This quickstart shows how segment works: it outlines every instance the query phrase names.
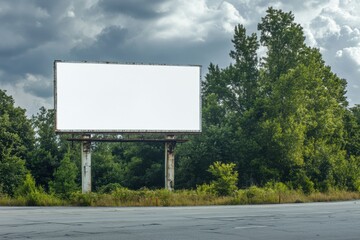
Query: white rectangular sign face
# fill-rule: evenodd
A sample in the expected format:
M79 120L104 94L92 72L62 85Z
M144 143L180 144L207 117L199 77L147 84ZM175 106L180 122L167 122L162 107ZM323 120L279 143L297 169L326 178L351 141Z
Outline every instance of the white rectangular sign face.
M95 133L144 133L148 132L173 133L201 132L200 66L141 65L135 64L101 63L75 62L68 62L54 61L55 89L56 132Z

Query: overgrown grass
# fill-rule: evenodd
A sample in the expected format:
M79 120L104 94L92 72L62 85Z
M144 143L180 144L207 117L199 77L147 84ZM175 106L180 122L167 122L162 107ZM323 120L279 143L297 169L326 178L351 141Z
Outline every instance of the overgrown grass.
M135 191L124 188L118 188L110 193L100 194L93 193L83 194L78 192L72 194L70 201L71 205L80 206L186 206L209 205L221 205L227 204L232 197L217 197L211 194L202 194L192 190L180 190L172 192L165 190L154 190L144 189Z
M295 203L317 202L342 201L360 199L360 192L350 192L342 190L331 190L325 193L317 192L306 195L301 191L278 187L267 187L261 188L254 186L247 189L235 190L231 196L219 196L205 191L193 190L178 190L171 192L164 190L155 190L143 189L135 191L120 187L115 189L109 193L91 193L83 194L79 192L72 193L69 199L65 200L50 194L43 192L36 191L25 196L11 197L0 194L0 205L5 206L104 206L108 207L113 206L190 206L213 205L231 205L264 204Z

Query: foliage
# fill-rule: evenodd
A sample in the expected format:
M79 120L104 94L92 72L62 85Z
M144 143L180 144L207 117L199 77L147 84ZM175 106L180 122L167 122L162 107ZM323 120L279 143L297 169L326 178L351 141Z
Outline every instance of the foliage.
M357 108L347 111L346 90L346 81L331 72L330 67L326 66L318 49L306 47L304 34L301 26L294 22L294 15L270 7L259 24L260 39L258 41L256 34L246 35L246 30L243 25L236 26L233 40L234 48L229 55L235 62L228 67L222 69L211 63L203 85L203 136L193 138L191 143L179 149L179 171L181 186L192 187L208 181L211 176L204 174L204 165L210 165L216 161L229 159L237 165L237 170L242 173L237 186L248 187L253 185L264 186L268 181L284 182L309 194L317 190L326 191L333 187L353 189L356 173L347 169L356 167L357 163L351 155L358 155L357 141L352 137L360 136L356 119ZM260 60L257 55L260 46L266 48L266 54Z
M210 166L208 171L213 175L215 179L211 182L211 186L213 186L214 190L215 193L220 196L227 196L233 194L237 189L238 176L238 172L233 169L237 166L233 163L229 163L227 164L223 163L216 161L218 162L215 162L211 165Z
M93 189L99 189L108 184L112 183L133 189L138 189L145 186L152 187L161 187L164 185L163 180L163 167L164 150L163 146L155 143L139 143L135 144L129 143L114 143L110 144L106 143L97 143L93 149L92 160L92 174L94 178L93 185Z
M92 159L92 175L94 180L92 181L93 189L97 190L109 184L121 184L124 176L123 168L120 163L115 161L115 156L112 154L111 145L106 143L98 143L93 150Z
M25 110L14 106L14 101L12 97L7 95L5 91L0 90L0 188L2 192L10 195L14 195L15 190L24 180L26 172L25 163L30 160L29 152L31 152L33 144L33 131L31 127L30 122L25 115Z
M55 130L55 111L52 109L46 109L42 106L36 115L32 117L31 121L36 134L34 149L31 154L31 161L27 162L27 167L31 172L38 184L44 187L45 190L49 190L49 183L54 181L54 171L60 166L60 162L69 151L71 149L70 158L74 161L79 158L80 148L72 149L69 142L65 140L69 135L56 135Z
M99 195L95 193L82 193L78 191L76 192L72 192L70 195L70 203L75 206L94 206L97 201L98 201Z
M76 182L77 177L78 173L78 170L74 162L71 161L70 156L70 152L66 153L68 154L65 154L64 158L60 163L60 165L54 173L54 181L50 183L50 189L57 195L63 198L69 198L72 192L74 192L79 189L78 188L78 184Z
M360 104L349 108L346 98L346 80L339 78L325 63L319 50L306 45L302 27L294 21L294 14L269 7L258 25L258 33L248 34L245 27L240 24L235 27L232 40L233 48L229 53L232 63L223 69L211 62L201 87L202 101L202 134L187 136L188 142L177 146L175 166L176 175L175 188L195 189L172 193L163 190L153 190L164 186L164 146L157 143L92 143L92 188L100 194L83 194L76 191L80 181L80 144L66 142L67 135L56 135L54 131L55 121L55 110L42 108L30 120L26 118L25 110L14 106L13 98L0 89L0 193L10 199L17 193L19 202L36 205L41 203L40 197L50 202L55 197L45 193L54 191L57 196L79 205L166 205L187 204L185 197L197 202L218 204L226 202L243 203L305 202L312 197L326 199L329 192L360 191ZM25 177L29 172L34 178ZM258 52L265 52L261 57Z
M335 201L340 201L360 199L360 192L352 192L336 189L331 190L327 192L316 192L309 194L305 194L298 190L288 188L282 183L271 182L265 187L252 186L246 189L240 189L234 192L233 196L217 196L214 194L189 190L178 190L171 192L162 189L158 190L141 189L136 191L125 188L119 188L109 193L89 193L73 192L68 200L64 201L43 192L38 188L29 192L27 195L14 198L9 197L5 195L0 195L0 206L22 206L26 205L39 206L62 206L66 205L77 206L167 206L197 206L212 205L251 204L268 204L289 203Z
M108 194L112 192L118 188L119 188L123 187L118 183L110 183L108 184L103 186L98 189L98 192L102 194Z
M18 188L16 193L18 201L23 202L24 202L25 205L30 206L55 206L62 205L65 203L64 202L52 195L46 194L42 188L40 187L36 187L35 181L31 174L28 173L22 185Z

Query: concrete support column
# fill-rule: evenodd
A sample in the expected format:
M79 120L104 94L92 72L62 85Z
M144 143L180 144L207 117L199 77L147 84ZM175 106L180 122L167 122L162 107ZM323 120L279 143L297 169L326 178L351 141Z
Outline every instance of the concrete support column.
M165 143L165 189L172 191L174 190L174 178L175 160L175 156L174 151L176 143L175 141L170 141ZM175 139L175 136L168 136L165 138L170 139Z
M81 164L82 170L82 193L87 193L91 192L91 141L82 141L81 144L81 158L82 166ZM86 139L90 138L90 135L83 135L83 138Z

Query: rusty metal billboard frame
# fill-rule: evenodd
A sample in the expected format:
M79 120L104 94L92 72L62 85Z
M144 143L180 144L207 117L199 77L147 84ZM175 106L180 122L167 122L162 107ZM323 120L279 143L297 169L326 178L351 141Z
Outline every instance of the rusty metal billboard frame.
M185 135L200 134L202 131L202 110L201 87L201 65L179 65L157 64L135 63L108 62L110 61L72 61L54 60L54 98L55 120L55 132L59 134L112 134L116 133L121 134L155 134L178 135ZM169 130L165 129L157 130L150 130L138 129L140 130L132 129L131 130L125 129L100 129L96 130L92 129L82 129L70 130L72 129L62 130L57 128L58 116L57 109L58 105L57 82L57 63L73 63L77 64L79 63L102 64L110 64L127 65L150 66L189 67L199 67L199 91L198 95L199 99L199 120L199 130L179 130L173 129ZM170 98L166 100L171 100Z

